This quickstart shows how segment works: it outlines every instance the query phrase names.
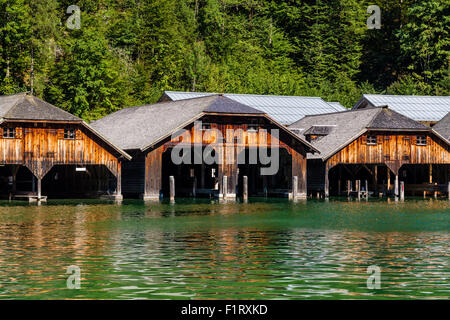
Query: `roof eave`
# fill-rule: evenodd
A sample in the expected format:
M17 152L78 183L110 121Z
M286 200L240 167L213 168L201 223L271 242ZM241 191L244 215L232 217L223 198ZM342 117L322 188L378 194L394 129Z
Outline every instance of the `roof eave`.
M326 161L342 149L351 143L358 138L363 134L368 131L367 128L362 129L359 133L355 135L350 139L336 148L331 152L327 155L322 158L324 162Z
M138 149L142 152L144 152L153 147L157 144L169 137L174 133L180 130L181 130L194 121L204 116L205 114L206 113L202 112L201 113L187 121L183 123L168 133L163 135L157 139L153 142L143 147L139 148L136 149Z
M294 133L285 126L280 123L269 116L270 115L265 114L264 115L267 119L275 124L280 127L287 133L291 136L305 145L309 148L312 153L316 153L321 154L321 152L315 147L310 143L305 140L298 135Z
M123 150L112 143L104 136L99 132L92 127L84 121L81 121L81 124L86 128L99 137L107 144L111 147L116 151L122 155L122 156L128 160L131 160L132 158L130 155Z
M450 140L446 138L437 131L433 129L431 129L432 134L433 133L440 138L445 142L450 145Z

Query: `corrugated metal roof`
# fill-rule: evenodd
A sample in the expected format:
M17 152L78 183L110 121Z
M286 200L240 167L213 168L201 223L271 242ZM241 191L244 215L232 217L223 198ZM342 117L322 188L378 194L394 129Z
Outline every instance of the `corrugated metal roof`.
M274 119L279 122L286 125L290 124L302 118L306 115L329 113L346 110L329 104L319 97L284 96L268 95L240 94L233 94L225 93L224 96L246 105L262 111L266 113ZM217 94L218 93L190 92L165 91L164 96L173 101L205 96Z
M390 108L417 121L440 121L450 110L450 96L416 96L394 95L383 95L365 94L362 98L352 109L358 109L364 100L376 107L385 106L386 104Z
M346 108L338 102L328 102L328 104L329 104L337 110L335 111L345 111L349 109Z

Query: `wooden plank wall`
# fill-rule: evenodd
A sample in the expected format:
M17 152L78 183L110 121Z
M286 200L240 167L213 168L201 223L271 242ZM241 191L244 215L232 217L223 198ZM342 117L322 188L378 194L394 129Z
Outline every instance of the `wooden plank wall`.
M223 148L224 159L225 164L219 165L218 176L220 182L225 174L228 176L228 192L234 193L234 190L237 183L237 155L246 148L259 147L269 147L273 144L278 144L280 148L285 148L292 157L292 172L298 176L299 186L299 193L306 193L306 153L303 147L298 144L293 148L292 137L287 137L280 129L280 137L276 138L270 134L270 128L276 126L269 126L261 118L257 124L252 124L257 126L258 130L249 130L250 123L235 123L236 117L225 117L216 122L215 119L204 119L203 124L208 123L211 130L206 130L202 131L199 124L190 126L177 137L163 143L155 149L148 152L146 156L145 185L145 194L156 194L161 189L161 167L162 153L168 149L177 145L181 146L185 145L190 147L194 145L207 146L207 145L217 143L219 148ZM220 132L224 141L219 141L214 129ZM266 136L257 133L263 129L267 130ZM234 157L234 163L230 163L226 160L231 158Z
M398 161L404 164L450 164L450 159L449 146L439 138L429 133L424 134L416 133L392 133L384 132L380 133L372 132L361 136L327 160L327 165L330 168L340 163L357 164L382 164L388 162ZM423 146L415 144L417 135L427 135L427 145ZM367 135L377 135L377 145L367 145Z
M53 165L105 165L116 177L118 173L118 159L104 147L100 141L96 141L93 135L80 125L54 125L40 123L38 127L28 123L14 125L16 129L16 138L3 138L3 127L0 128L0 164L19 164L27 166L38 178L43 178ZM64 127L74 128L76 133L75 139L64 139Z

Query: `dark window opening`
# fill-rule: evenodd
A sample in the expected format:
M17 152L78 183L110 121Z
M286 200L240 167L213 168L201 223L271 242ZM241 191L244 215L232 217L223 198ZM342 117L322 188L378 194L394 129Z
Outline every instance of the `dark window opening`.
M4 128L3 131L3 138L15 138L15 128Z
M75 138L75 130L73 129L64 129L64 139L70 139L74 140Z
M201 131L202 130L209 130L211 129L211 125L208 123L202 123Z
M426 146L427 144L427 137L425 136L417 136L416 143L417 145Z
M367 138L367 145L377 145L377 136L375 135L368 135Z
M256 119L252 119L248 125L248 127L247 131L252 132L257 132L258 130L258 121Z

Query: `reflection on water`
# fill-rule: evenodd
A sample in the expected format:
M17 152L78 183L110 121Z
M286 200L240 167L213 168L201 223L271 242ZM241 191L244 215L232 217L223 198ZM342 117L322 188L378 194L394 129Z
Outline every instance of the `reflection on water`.
M448 201L410 200L404 203L371 202L313 201L294 203L283 200L271 200L242 204L225 203L221 204L204 201L186 201L175 204L147 204L137 201L125 202L121 205L98 202L78 202L56 201L40 206L0 203L0 298L59 299L97 298L102 299L166 298L173 299L306 299L361 298L365 299L402 298L448 298L450 294L449 268L450 218ZM81 290L66 289L66 267L77 264L81 269ZM369 290L366 285L368 265L378 265L382 270L380 290Z

